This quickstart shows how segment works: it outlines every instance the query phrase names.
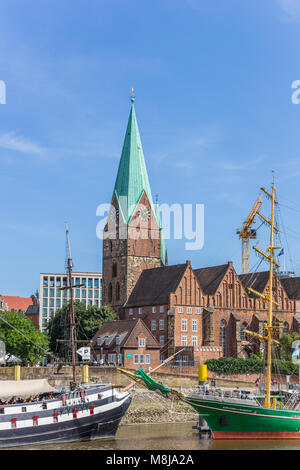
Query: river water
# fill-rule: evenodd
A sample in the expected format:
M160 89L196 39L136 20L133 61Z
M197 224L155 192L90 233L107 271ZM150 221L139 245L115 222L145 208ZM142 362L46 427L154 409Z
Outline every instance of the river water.
M221 450L300 450L300 441L282 440L213 440L206 434L200 435L198 431L192 428L196 423L168 423L164 424L141 424L120 426L114 439L100 440L96 440L88 442L80 442L49 444L20 447L19 450L90 450L94 451L99 450L103 450L107 451L114 450L175 450L210 450L214 451Z

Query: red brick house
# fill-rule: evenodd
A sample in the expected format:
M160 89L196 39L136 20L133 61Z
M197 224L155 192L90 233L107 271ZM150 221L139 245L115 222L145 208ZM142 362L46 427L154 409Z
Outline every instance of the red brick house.
M8 310L13 311L17 311L25 313L29 306L35 305L36 303L36 298L34 295L28 298L27 298L16 296L1 295L1 300L3 300L6 302Z
M11 311L15 311L24 313L32 322L38 329L39 326L39 303L37 295L32 295L31 297L27 298L17 296L13 296L1 295L0 298L0 309Z
M92 348L94 360L109 365L119 365L125 368L136 369L142 366L146 370L156 367L160 362L160 345L141 319L134 320L124 320L109 322L105 322L92 339Z
M209 358L216 358L222 355L237 357L248 357L251 352L258 352L263 346L261 341L249 337L242 332L247 329L263 334L268 315L268 305L248 292L248 286L265 294L269 286L268 271L238 276L231 262L223 265L192 270L190 260L183 265L167 266L143 271L123 308L125 318L142 318L161 345L161 356L165 358L184 346L186 350L181 354L185 361L203 362ZM274 298L279 302L279 307L274 307L272 323L283 326L282 332L294 331L298 324L295 319L295 301L289 297L280 278L274 275Z
M221 356L221 349L218 344L205 346L202 341L203 312L207 302L189 261L184 264L144 270L139 279L123 309L125 318L142 318L151 331L155 335L161 346L161 359L165 359L180 349L186 348L177 358L177 362L180 358L185 363L196 361L201 362L206 356L217 358Z

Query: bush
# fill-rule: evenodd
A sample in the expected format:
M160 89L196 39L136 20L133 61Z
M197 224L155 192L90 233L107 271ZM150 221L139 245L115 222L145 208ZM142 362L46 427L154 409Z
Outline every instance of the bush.
M246 374L256 373L258 374L263 372L265 364L262 358L253 354L252 353L249 359L222 357L218 359L211 359L206 361L207 368L211 371L217 373L221 375ZM292 375L298 373L298 366L290 361L278 360L274 360L272 363L272 373L278 373L284 375Z

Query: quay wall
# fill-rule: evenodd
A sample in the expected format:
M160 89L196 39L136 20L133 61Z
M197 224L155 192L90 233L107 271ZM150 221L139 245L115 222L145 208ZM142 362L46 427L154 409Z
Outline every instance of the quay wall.
M164 367L162 371L158 371L152 374L153 378L164 383L169 386L175 388L189 389L198 386L198 371L197 367L187 367L182 370L177 367ZM21 367L21 379L30 379L47 378L51 384L57 386L64 385L70 381L72 376L72 368L68 366L64 366L58 374L56 373L57 367ZM89 366L89 379L93 382L110 382L119 385L125 386L131 383L131 379L120 372L114 367ZM223 376L219 376L216 374L208 371L208 380L213 379L216 381L216 386L225 387L255 387L255 381L257 378L257 374L251 374ZM0 380L14 380L14 367L0 367ZM77 367L76 371L79 381L82 377L82 367Z

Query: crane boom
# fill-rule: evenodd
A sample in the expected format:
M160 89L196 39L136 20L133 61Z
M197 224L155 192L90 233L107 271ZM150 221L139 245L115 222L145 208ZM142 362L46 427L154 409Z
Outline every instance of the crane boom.
M249 239L256 239L256 231L250 228L254 220L254 219L260 208L262 204L262 200L259 195L249 214L246 220L243 225L242 229L237 231L241 240L242 246L242 274L250 272L250 262L249 243Z

